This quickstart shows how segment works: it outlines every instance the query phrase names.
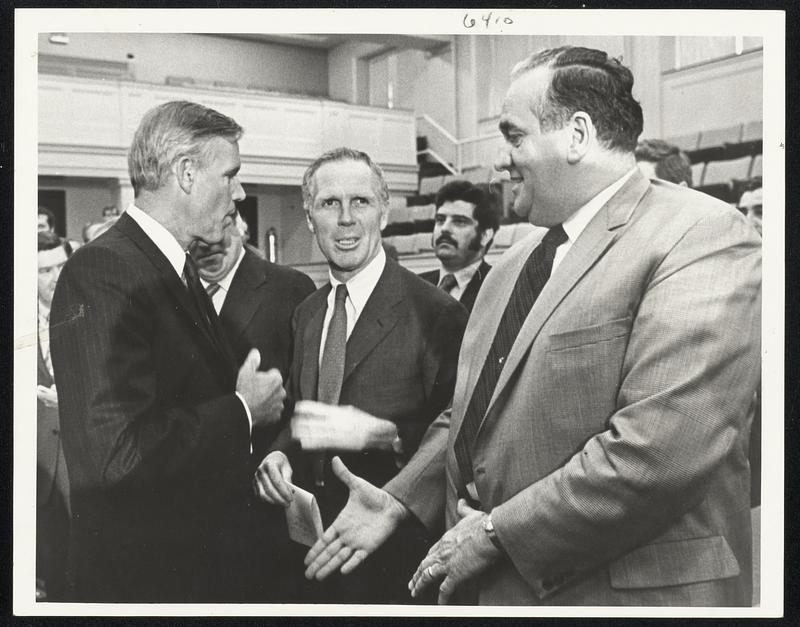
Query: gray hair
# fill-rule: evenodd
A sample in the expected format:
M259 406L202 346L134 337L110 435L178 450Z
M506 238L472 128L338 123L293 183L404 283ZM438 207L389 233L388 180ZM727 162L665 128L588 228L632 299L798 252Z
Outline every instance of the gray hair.
M302 192L305 211L311 211L316 190L311 188L314 183L314 177L319 168L326 163L344 161L352 161L361 162L367 165L373 174L373 178L376 183L375 188L377 195L385 207L389 201L389 191L381 168L371 160L367 153L346 147L341 147L329 151L320 156L307 168L302 180Z
M183 157L190 157L202 166L208 142L215 137L220 137L232 142L238 141L243 132L243 128L231 118L202 105L186 101L171 101L150 109L144 116L134 135L128 156L129 174L135 197L142 190L155 191L165 184L176 161Z

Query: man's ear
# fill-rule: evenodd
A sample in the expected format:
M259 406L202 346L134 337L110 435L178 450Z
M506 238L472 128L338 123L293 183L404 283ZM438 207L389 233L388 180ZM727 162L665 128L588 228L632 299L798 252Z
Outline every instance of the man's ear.
M495 232L493 228L487 227L483 232L481 236L481 247L485 250L486 245L493 239Z
M312 234L315 234L315 227L314 225L309 211L305 212L307 226L309 230Z
M381 211L380 226L380 230L383 231L386 227L388 223L389 211L388 203L382 207Z
M196 179L197 169L195 162L189 156L183 156L177 161L175 169L175 175L178 185L186 194L190 193Z
M586 112L578 111L573 114L567 124L568 132L568 140L567 159L570 164L575 164L582 160L596 140L596 129L590 117Z

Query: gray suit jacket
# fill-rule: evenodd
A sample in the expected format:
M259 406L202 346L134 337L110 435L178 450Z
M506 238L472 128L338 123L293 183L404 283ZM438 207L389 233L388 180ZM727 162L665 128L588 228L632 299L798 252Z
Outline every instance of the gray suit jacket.
M524 323L501 374L472 451L473 470L482 507L492 513L499 538L510 556L481 575L477 583L481 604L668 605L749 605L751 560L747 447L749 427L747 411L760 371L760 247L756 234L736 211L706 195L659 181L651 183L636 173L596 215L556 269ZM538 229L503 256L481 289L463 341L452 412L443 414L429 429L417 455L386 488L429 525L437 523L446 507L447 526L455 524L457 493L464 490L452 448L472 391L519 272L545 231Z

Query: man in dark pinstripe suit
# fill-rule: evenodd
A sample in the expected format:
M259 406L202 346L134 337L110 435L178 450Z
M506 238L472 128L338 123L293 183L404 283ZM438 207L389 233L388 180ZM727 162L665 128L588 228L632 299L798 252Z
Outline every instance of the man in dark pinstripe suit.
M64 266L51 310L52 356L60 403L64 452L71 480L73 511L71 549L76 601L189 602L241 600L247 596L249 566L243 532L249 513L251 428L278 420L285 395L279 371L258 372L260 357L254 350L238 369L210 301L200 285L195 266L186 252L192 242L218 243L235 212L234 201L245 197L237 176L240 165L238 140L243 130L235 121L213 110L190 102L170 102L148 111L135 134L128 163L136 200L110 230L83 248Z

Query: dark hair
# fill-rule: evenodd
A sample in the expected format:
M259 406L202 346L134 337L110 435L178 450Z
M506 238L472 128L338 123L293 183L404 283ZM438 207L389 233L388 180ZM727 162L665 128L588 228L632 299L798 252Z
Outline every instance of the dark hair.
M154 191L164 185L176 160L185 156L193 157L202 165L208 141L219 136L231 142L238 141L244 130L233 119L203 105L186 101L173 101L151 108L143 117L135 133L128 155L128 166L131 183L136 196L140 190Z
M38 215L46 215L48 225L50 229L54 228L55 221L55 217L52 211L47 208L43 206L38 206Z
M68 257L71 252L71 248L67 249L62 239L56 234L51 232L42 231L38 233L38 252L54 249L60 246L64 247Z
M678 184L684 182L691 188L692 184L692 175L691 164L687 155L674 145L659 139L646 139L640 141L635 150L636 161L645 161L655 164L655 173L658 178Z
M488 193L481 188L466 180L452 180L439 189L435 199L435 205L437 209L445 203L461 200L475 205L473 212L473 218L478 222L478 230L482 232L491 227L496 234L499 227L499 214Z
M608 149L630 152L634 150L643 126L642 108L632 95L633 75L618 59L609 57L604 51L580 47L565 46L536 52L516 65L512 71L512 79L516 79L526 72L541 67L549 68L552 73L548 87L534 111L544 131L561 128L576 111L583 111L588 114L597 130L597 137L601 144Z
M386 205L389 199L388 187L381 168L371 160L367 153L346 147L340 147L329 151L320 156L308 167L303 176L302 183L302 191L304 206L307 212L312 208L315 192L311 188L314 180L314 176L320 167L326 163L342 161L353 161L365 163L370 169L377 184L375 191L382 202Z

